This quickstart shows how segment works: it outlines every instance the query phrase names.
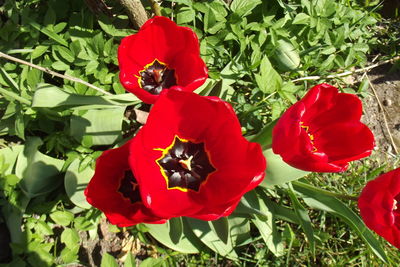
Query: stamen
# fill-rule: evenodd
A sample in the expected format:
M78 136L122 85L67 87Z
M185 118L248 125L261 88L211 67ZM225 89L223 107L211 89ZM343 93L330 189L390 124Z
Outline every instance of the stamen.
M192 170L191 166L191 162L193 158L193 155L188 158L189 159L183 160L179 160L179 163L186 169L190 171Z
M317 149L314 144L314 135L310 133L309 128L309 126L305 125L304 126L304 122L300 122L300 127L304 129L309 137L311 144L313 148L313 152L316 152L317 150Z

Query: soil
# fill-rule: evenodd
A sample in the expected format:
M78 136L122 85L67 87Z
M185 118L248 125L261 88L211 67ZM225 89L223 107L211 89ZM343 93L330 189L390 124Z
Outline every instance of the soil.
M371 129L375 136L376 148L375 154L376 158L382 162L391 162L399 155L400 149L400 69L390 64L386 64L376 68L371 71L368 76L372 84L369 88L368 96L363 100L364 106L363 104L364 111L363 122Z

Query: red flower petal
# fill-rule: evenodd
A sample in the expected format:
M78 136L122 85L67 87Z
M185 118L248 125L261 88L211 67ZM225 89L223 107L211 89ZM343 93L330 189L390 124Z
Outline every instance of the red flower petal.
M368 182L361 194L358 201L358 208L359 206L361 216L367 226L400 250L400 172L400 168L399 168L379 176L379 177L374 180Z
M132 144L131 151L130 163L141 186L142 198L146 206L159 216L187 216L201 219L210 220L229 215L234 209L243 194L257 186L263 179L266 166L265 159L262 154L261 147L257 144L248 142L241 134L241 127L233 110L229 105L218 98L203 97L189 92L179 91L175 88L163 92L151 112L146 124L139 132ZM160 166L156 162L163 154L164 149L170 146L176 136L196 144L203 143L209 162L215 168L200 185L199 190L168 188L166 178L162 175ZM199 164L204 168L204 163Z
M95 173L84 192L87 200L91 205L103 211L111 223L122 227L129 226L143 222L148 223L162 223L166 222L166 219L155 216L151 211L144 206L141 201L132 203L130 199L123 196L123 195L119 190L126 171L130 170L128 162L129 148L131 141L121 147L105 151L96 161L96 166Z
M308 171L323 172L337 172L346 170L349 161L356 160L370 155L374 145L374 138L372 132L365 125L360 122L362 111L361 101L354 95L339 93L336 88L327 84L321 84L312 88L305 96L286 111L279 120L273 130L273 141L272 146L274 153L281 155L283 160L290 165L297 168Z
M177 84L187 91L193 91L204 83L207 77L207 69L204 62L200 57L199 44L196 34L190 28L178 26L166 17L154 17L146 22L136 34L126 37L122 40L118 50L118 57L120 69L120 78L121 82L126 89L134 94L143 101L152 105L157 99L159 94L153 94L142 88L138 79L140 72L144 70L156 59L160 62L164 63L169 69L174 70Z

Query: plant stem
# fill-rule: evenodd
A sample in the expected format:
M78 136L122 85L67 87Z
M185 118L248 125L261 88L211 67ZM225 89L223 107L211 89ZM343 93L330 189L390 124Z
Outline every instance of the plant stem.
M156 0L149 0L150 3L153 11L156 17L157 16L162 16L161 14L161 10L159 5Z
M297 181L292 181L292 185L293 184L300 187L314 191L315 191L322 194L335 197L338 198L347 200L358 201L358 197L345 194L337 193L326 190L310 185L309 184Z
M112 94L106 91L87 82L81 79L67 75L61 74L53 71L47 68L42 67L26 61L17 58L6 54L1 52L0 53L0 58L2 57L8 60L9 60L35 68L41 71L52 75L58 77L75 82L80 83L95 90L104 94L105 95L112 95Z
M400 60L400 56L396 56L396 57L368 66L364 68L357 69L353 71L346 71L341 73L329 75L325 77L323 76L312 76L304 77L293 80L292 81L293 83L301 81L313 80L326 79L332 79L346 76L362 72L366 72L372 69L385 64L396 61L396 60Z

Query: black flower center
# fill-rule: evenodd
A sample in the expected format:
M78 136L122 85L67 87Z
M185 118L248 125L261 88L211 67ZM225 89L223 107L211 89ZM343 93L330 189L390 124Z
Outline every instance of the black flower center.
M163 89L169 88L172 86L177 85L175 74L175 70L169 69L167 65L155 59L153 62L145 66L144 70L140 71L139 83L140 87L154 95L159 95Z
M124 172L124 177L122 178L120 186L118 190L123 196L124 198L129 199L132 204L137 202L141 202L141 198L140 194L139 187L135 178L133 175L132 171L128 170Z
M160 149L163 153L162 157L157 160L157 162L161 169L161 171L167 182L168 189L178 189L185 192L189 189L197 192L203 182L207 179L208 175L216 170L211 163L203 143L194 143L190 141L182 139L176 136L172 144L165 149Z

